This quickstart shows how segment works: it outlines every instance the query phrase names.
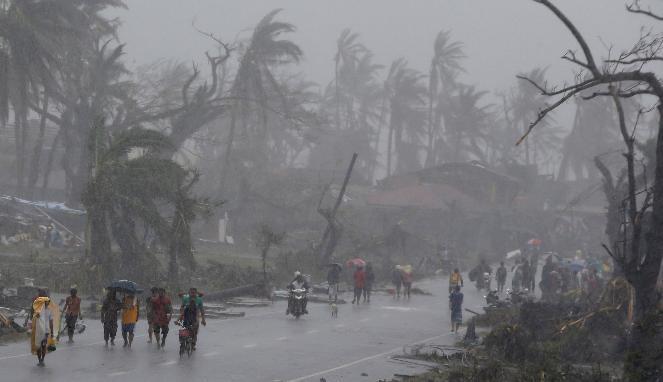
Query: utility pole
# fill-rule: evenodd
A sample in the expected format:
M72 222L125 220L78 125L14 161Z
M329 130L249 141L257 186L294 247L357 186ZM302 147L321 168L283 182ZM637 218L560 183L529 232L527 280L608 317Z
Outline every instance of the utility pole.
M334 250L338 240L337 229L335 225L335 220L337 212L341 204L355 164L358 156L358 154L354 153L348 168L341 188L333 208L328 214L324 213L320 209L319 212L327 219L328 223L319 247L320 248L319 257L323 266L328 262Z

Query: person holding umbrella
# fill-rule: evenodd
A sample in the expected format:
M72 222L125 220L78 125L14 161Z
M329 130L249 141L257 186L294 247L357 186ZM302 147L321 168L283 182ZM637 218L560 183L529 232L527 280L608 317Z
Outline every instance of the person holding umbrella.
M356 302L358 305L360 303L366 280L366 276L362 266L357 266L357 267L353 275L354 285L354 295L352 303L353 304Z
M101 309L101 320L104 330L104 335L105 345L107 347L110 339L111 346L115 346L114 340L116 336L118 324L117 325L118 313L122 308L122 304L116 297L116 288L109 288Z

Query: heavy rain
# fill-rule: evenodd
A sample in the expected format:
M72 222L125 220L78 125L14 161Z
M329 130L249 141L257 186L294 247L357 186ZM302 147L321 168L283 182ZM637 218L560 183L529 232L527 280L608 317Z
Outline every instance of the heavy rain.
M0 0L0 381L209 381L266 382L663 381L663 76L663 3L658 0L318 0Z

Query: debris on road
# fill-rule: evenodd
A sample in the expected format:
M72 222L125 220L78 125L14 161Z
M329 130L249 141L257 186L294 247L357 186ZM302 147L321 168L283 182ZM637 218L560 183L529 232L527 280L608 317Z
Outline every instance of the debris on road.
M244 307L248 308L253 307L265 307L271 305L271 300L250 298L239 297L237 298L233 298L225 302L226 305L238 307Z

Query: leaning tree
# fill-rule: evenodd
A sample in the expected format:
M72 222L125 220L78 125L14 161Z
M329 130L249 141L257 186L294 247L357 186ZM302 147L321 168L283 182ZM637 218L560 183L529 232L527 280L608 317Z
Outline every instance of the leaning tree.
M536 126L557 108L575 98L591 99L604 96L613 98L618 105L620 100L640 96L655 98L658 123L653 187L643 190L646 195L643 202L634 196L635 179L629 175L629 194L625 204L627 220L624 226L631 243L620 252L608 251L612 256L635 291L635 315L625 367L626 376L631 380L659 380L663 363L662 335L655 322L662 318L658 308L659 296L656 285L663 256L663 170L663 82L652 69L654 65L663 60L663 34L644 33L632 47L615 57L609 54L607 58L598 61L583 35L569 18L550 0L532 0L545 7L556 16L573 36L580 47L580 52L569 50L561 57L581 68L574 82L557 87L552 87L545 83L539 83L527 77L519 77L534 85L543 95L553 98L552 102L540 110L526 132L517 143L523 142ZM638 0L627 6L627 12L644 15L663 22L663 15L656 14L649 8L643 8ZM625 135L625 141L627 146L626 159L633 155L633 135ZM646 215L650 221L645 227L642 223ZM640 245L640 235L644 235L645 246Z

